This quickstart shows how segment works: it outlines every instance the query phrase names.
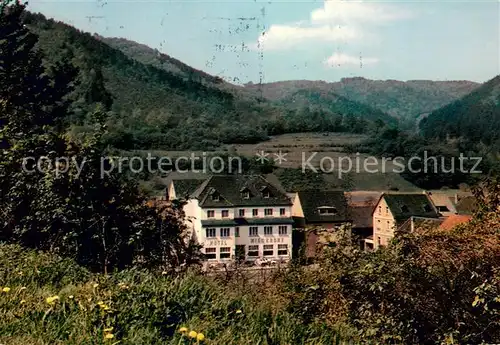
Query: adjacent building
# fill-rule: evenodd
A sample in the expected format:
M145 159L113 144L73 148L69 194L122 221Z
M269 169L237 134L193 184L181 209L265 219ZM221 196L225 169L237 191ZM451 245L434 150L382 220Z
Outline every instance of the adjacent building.
M435 206L440 215L444 217L448 217L457 213L455 200L457 199L457 196L450 196L449 193L441 192L429 191L427 194Z
M305 252L306 258L311 259L315 257L317 248L322 245L331 242L335 242L338 230L343 224L352 223L348 209L347 201L343 191L306 190L295 193L289 195L293 201L292 214L294 221L294 225L297 230L297 234L300 232L302 236L293 244L297 247L305 244Z
M346 198L349 206L349 213L352 220L352 233L358 241L361 249L365 249L369 250L374 248L371 243L369 248L365 248L366 243L365 240L369 240L372 244L373 234L373 219L372 212L375 206L383 192L373 191L350 191L345 193Z
M203 246L202 251L209 261L223 262L234 259L250 261L260 258L278 261L286 261L291 258L292 248L292 227L293 221L291 213L292 202L286 194L261 176L225 175L213 175L200 184L189 196L184 209L192 236L197 242Z
M404 225L409 225L410 231L414 228L414 220L439 220L439 214L426 192L422 193L386 193L382 194L375 206L372 213L373 221L373 238L364 240L368 248L372 247L376 249L381 246L387 245L394 236L395 230Z

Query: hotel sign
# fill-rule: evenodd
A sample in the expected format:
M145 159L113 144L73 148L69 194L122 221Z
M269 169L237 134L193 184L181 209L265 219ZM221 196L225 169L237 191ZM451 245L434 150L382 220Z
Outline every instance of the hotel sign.
M227 245L227 241L225 240L209 240L211 241L206 241L204 245L207 246L225 246Z
M250 244L257 244L261 243L263 244L280 243L284 243L284 238L251 238L250 240Z

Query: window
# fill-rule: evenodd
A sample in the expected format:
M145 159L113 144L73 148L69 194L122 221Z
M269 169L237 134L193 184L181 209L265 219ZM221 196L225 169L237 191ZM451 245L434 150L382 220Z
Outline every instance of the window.
M273 256L274 254L273 245L264 245L263 248L263 256Z
M378 213L381 214L381 211L382 209L380 205L378 208Z
M273 233L273 227L271 226L265 226L264 229L264 235L272 235Z
M284 216L286 212L285 208L280 208L280 216Z
M239 217L244 217L245 215L245 210L243 209L239 209Z
M270 198L270 192L268 190L264 190L263 193L263 197L266 198Z
M250 192L248 191L246 191L242 193L243 200L244 199L249 199L250 197Z
M207 228L206 231L206 236L207 238L211 238L216 237L216 229L214 228Z
M231 252L230 254L231 248L229 247L221 247L220 250L220 259L225 259L230 258Z
M437 206L438 211L441 212L448 212L450 211L448 207L446 206Z
M287 235L288 231L288 227L286 226L279 226L279 235Z
M323 206L318 209L320 215L333 215L337 214L337 211L335 207L329 207Z
M387 215L389 212L389 208L388 207L384 208L386 209L385 212Z
M240 235L239 229L240 231L239 227L235 227L235 237L239 237Z
M271 216L273 214L273 210L272 208L268 208L264 210L265 217L266 216Z
M208 260L209 259L216 259L216 248L205 248L205 254Z
M227 210L222 210L221 213L222 218L226 218L229 217L229 211Z
M223 237L229 237L230 235L230 228L221 228L220 231L220 236Z
M255 218L255 216L258 216L258 209L254 209L252 210L252 214Z
M288 245L286 244L278 244L278 255L280 256L284 256L288 255Z
M214 193L211 195L211 199L214 201L219 201L220 199L219 195L218 193Z
M213 218L215 215L215 211L213 210L208 210L207 213L207 218Z
M248 248L248 257L258 257L259 255L259 246L257 245L249 245Z
M258 227L250 227L249 230L249 235L250 237L254 237L258 236Z
M381 244L381 238L379 237L377 238L378 242L379 247Z

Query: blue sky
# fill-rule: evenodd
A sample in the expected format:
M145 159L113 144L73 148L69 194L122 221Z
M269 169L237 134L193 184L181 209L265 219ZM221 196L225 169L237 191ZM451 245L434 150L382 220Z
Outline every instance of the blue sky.
M110 37L124 37L151 46L192 66L236 83L301 79L337 81L344 77L360 76L371 79L393 79L470 80L483 82L500 73L500 1L356 1L342 0L282 1L227 0L133 1L43 1L31 0L29 9L72 25L82 30Z

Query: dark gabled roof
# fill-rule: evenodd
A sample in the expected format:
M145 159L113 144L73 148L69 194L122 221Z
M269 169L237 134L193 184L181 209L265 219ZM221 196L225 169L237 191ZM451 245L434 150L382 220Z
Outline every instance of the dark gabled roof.
M390 210L396 220L404 220L413 216L418 217L438 218L439 216L427 194L420 193L396 194L385 193L380 197L385 199Z
M373 206L352 206L349 208L353 224L352 225L353 228L371 228L373 225L373 218L372 214Z
M306 223L338 222L345 222L350 220L346 198L343 191L306 190L306 191L298 191L299 202L300 201ZM336 214L332 215L321 215L318 210L322 207L334 207L336 210Z
M461 198L456 205L456 210L458 214L468 215L472 215L477 209L478 207L476 198L473 196L467 196L462 198Z
M175 192L178 199L182 198L186 198L197 189L198 185L199 186L203 183L204 179L177 179L172 181L174 185Z
M293 224L294 222L292 218L288 218L282 217L284 218L273 217L275 218L246 218L224 219L209 219L201 221L202 226L206 227L211 226L241 226L264 225L282 225Z
M201 207L224 207L247 206L288 206L293 204L284 192L281 191L260 175L213 175L199 186L190 196L199 200ZM243 198L242 189L247 188L251 196L247 199ZM262 191L269 191L270 197L265 199ZM219 201L212 200L213 193L219 196Z

